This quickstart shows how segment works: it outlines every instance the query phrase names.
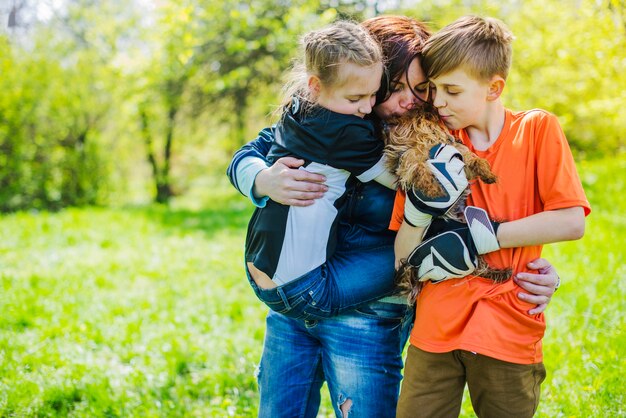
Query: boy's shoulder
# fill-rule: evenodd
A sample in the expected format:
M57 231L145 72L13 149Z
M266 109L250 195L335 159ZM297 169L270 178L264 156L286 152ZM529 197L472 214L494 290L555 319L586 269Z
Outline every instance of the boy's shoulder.
M507 110L512 116L513 120L538 121L548 119L556 119L555 115L543 109L537 108L532 108L534 109L519 111L515 111L508 109Z
M539 108L523 111L513 111L507 110L505 129L505 136L511 141L516 143L543 149L544 151L551 150L557 152L564 147L568 147L568 142L562 127L556 115L548 111Z
M507 109L506 124L510 127L509 134L517 135L521 129L521 131L541 136L548 131L550 132L555 129L559 130L561 129L559 121L556 115L543 109L537 108L523 111L512 111Z

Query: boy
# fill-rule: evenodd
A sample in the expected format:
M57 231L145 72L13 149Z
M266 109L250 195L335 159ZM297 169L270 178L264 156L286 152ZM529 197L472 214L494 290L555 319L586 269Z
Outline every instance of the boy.
M491 219L502 220L501 224L487 220L486 228L471 227L465 237L479 253L490 252L484 256L489 265L498 268L513 267L513 275L525 271L528 262L540 256L542 244L581 238L584 232L584 218L590 211L568 144L555 116L541 110L513 112L505 108L500 99L511 62L512 33L496 18L462 17L427 40L422 65L431 83L432 101L445 125L457 135L470 150L489 161L499 180L490 186L480 182L472 183L468 204L484 209ZM397 413L398 417L432 416L455 417L459 414L464 386L468 385L473 407L478 416L497 417L506 416L531 417L537 409L541 384L545 377L541 347L545 326L544 314L531 316L527 313L531 305L519 300L516 295L520 289L512 279L498 285L484 278L471 276L425 284L417 298L416 313ZM404 199L397 199L396 212L402 212ZM397 229L400 225L397 221L391 227Z

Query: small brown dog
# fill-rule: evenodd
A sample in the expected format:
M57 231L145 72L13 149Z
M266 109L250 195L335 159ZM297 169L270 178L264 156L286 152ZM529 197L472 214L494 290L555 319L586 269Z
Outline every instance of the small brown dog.
M439 144L453 145L461 153L465 165L464 170L469 181L479 178L488 185L497 182L497 177L491 170L489 163L472 152L449 133L441 123L437 114L423 109L415 109L397 119L387 136L387 144L385 150L387 165L391 172L397 175L399 186L404 190L418 189L426 196L433 198L445 196L445 191L427 164L430 149ZM416 270L407 265L405 259L402 266L399 270L396 279L401 288L414 296L418 293L424 283L419 281ZM497 283L508 280L512 273L512 269L492 269L479 255L478 260L478 266L473 274L490 279ZM443 217L466 223L463 213L466 198L469 192L469 184L463 195L451 209L447 211Z
M388 168L399 177L399 185L404 191L413 188L418 189L425 195L432 198L444 196L445 192L426 163L429 158L429 150L437 144L446 144L454 146L462 155L465 165L465 172L468 180L479 178L488 185L497 182L497 176L492 172L489 164L486 160L475 155L464 145L458 141L442 126L437 115L422 109L415 109L398 118L394 127L389 133L385 153L387 157Z

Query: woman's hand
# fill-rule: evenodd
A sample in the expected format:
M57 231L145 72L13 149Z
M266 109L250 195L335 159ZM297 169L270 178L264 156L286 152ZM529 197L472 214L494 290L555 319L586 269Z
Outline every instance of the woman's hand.
M299 169L304 164L304 160L299 159L292 157L284 157L279 159L270 167L259 172L255 179L253 191L256 198L267 196L274 201L281 204L293 206L308 206L314 203L314 200L322 197L329 188L322 183L327 179L324 176Z
M518 285L529 293L519 292L517 297L527 302L536 304L536 307L527 312L531 315L539 314L544 311L549 303L560 282L559 277L555 268L547 259L539 258L529 263L528 268L539 271L534 273L519 272L513 279Z

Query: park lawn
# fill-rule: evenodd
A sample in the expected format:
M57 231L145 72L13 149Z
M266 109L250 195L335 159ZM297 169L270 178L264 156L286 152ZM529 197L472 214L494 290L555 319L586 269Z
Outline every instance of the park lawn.
M261 352L266 309L253 295L242 273L242 247L251 206L221 178L212 180L210 197L199 207L179 200L170 207L87 208L69 209L56 213L19 213L0 216L0 416L151 417L224 416L255 417L257 400L254 372ZM626 233L626 204L621 197L626 191L626 157L620 157L578 165L593 209L583 241L546 246L545 255L556 264L564 282L548 309L548 331L544 341L545 361L548 372L537 417L601 417L626 415L626 355L626 266L623 246ZM464 401L463 416L473 417L468 399ZM333 413L326 396L321 415Z

